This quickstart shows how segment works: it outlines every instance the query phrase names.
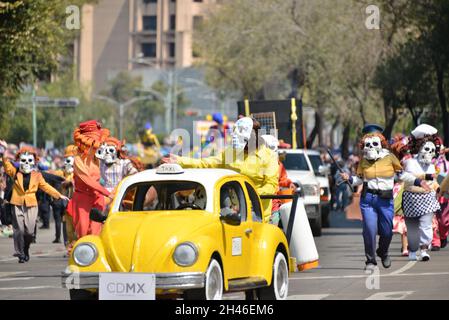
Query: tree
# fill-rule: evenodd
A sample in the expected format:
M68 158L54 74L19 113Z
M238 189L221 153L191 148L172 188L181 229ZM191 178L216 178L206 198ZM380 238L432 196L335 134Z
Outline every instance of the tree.
M25 126L25 124L19 124L15 120L15 126L11 127L9 119L12 115L22 115L20 110L14 110L17 98L19 97L24 86L35 83L39 79L48 79L60 66L60 59L67 51L67 45L78 34L78 30L68 30L65 25L67 16L66 9L69 5L75 5L79 7L86 3L96 1L88 0L35 0L31 1L15 0L0 1L0 130L5 137L10 129L14 131L10 135L15 136L18 131L18 126ZM27 131L21 130L23 134Z

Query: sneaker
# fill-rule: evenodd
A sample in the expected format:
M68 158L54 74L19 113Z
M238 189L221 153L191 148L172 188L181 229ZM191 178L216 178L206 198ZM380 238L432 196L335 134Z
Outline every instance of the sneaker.
M408 255L409 260L412 261L417 261L418 259L417 260L417 256L416 252L410 251Z
M381 256L379 249L377 249L376 252L377 255L381 258L382 264L384 268L389 268L391 265L391 260L387 251L386 255Z
M430 259L430 255L428 254L426 249L422 249L424 250L421 250L421 260L424 261L429 261Z
M364 271L368 271L373 272L377 266L375 264L371 263L367 263L364 269Z

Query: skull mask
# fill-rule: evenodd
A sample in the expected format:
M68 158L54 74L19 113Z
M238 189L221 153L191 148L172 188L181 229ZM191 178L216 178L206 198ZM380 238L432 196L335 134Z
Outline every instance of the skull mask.
M418 154L418 161L423 164L427 165L431 164L433 158L435 157L436 153L436 147L434 143L429 141L422 146Z
M27 174L29 174L33 169L35 165L35 160L34 155L27 153L25 153L20 155L20 165L19 169L22 173Z
M100 160L103 160L104 158L105 153L105 149L106 145L104 144L103 144L96 150L95 155L95 157Z
M66 173L73 173L74 156L69 156L64 159L64 169Z
M104 149L103 154L104 154L103 161L108 165L110 165L116 162L118 158L116 146L112 145L104 145Z
M380 138L376 136L371 136L373 137L367 137L364 141L364 150L363 148L364 157L368 160L376 160L380 157L380 153L382 149L382 146Z
M247 117L246 117L239 119L235 124L234 129L232 135L232 144L233 148L239 150L243 150L250 139L253 126L253 122L251 118Z

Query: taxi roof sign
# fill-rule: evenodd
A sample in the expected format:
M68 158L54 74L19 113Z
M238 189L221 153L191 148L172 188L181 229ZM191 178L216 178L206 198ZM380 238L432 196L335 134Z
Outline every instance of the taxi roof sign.
M159 174L180 174L184 172L183 168L178 164L162 164L156 169L156 173Z

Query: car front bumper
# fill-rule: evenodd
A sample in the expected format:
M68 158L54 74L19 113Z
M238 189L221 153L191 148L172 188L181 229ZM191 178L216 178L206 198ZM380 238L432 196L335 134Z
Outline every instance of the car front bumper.
M155 273L156 279L156 289L168 290L173 289L186 289L203 288L205 285L205 274L200 272L181 272L179 273ZM63 288L72 289L99 289L99 273L88 272L76 273L71 273L63 272L61 280Z

